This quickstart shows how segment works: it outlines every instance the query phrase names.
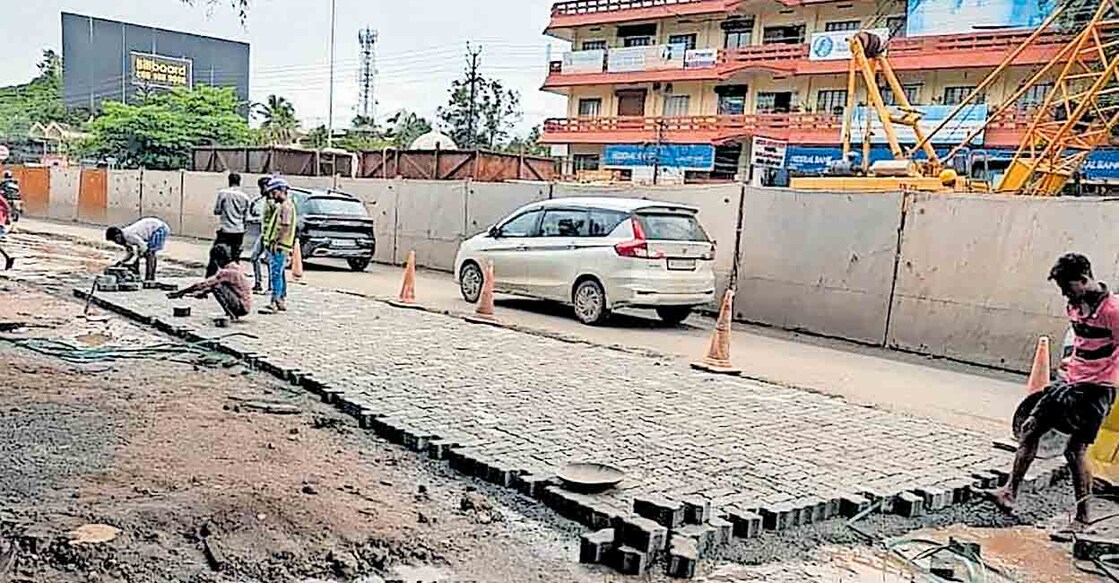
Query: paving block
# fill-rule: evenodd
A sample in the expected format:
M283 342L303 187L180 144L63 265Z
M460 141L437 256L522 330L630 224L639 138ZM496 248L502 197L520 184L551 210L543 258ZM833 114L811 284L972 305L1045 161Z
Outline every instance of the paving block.
M637 549L646 554L652 554L664 550L668 536L668 529L652 520L637 515L617 516L614 521L614 526L619 542L623 545Z
M896 496L893 506L896 514L910 518L919 516L924 513L924 498L912 492L902 492Z
M667 528L672 529L679 527L684 523L685 515L685 509L683 503L662 498L648 498L634 498L633 505L633 511L640 516L651 520Z
M830 519L841 515L842 509L842 499L839 497L834 497L826 499L826 519Z
M877 507L875 512L886 514L893 512L893 501L895 496L873 488L861 488L856 493L868 499L872 505Z
M760 536L763 528L763 519L762 514L745 511L733 510L728 513L728 518L732 525L732 532L735 537L746 539L752 539Z
M582 535L580 539L580 563L597 564L604 563L615 544L615 531L611 527Z
M428 440L427 447L427 454L429 458L439 460L446 459L450 450L457 446L454 443L436 438Z
M972 489L972 485L971 481L964 479L958 479L946 483L941 486L950 491L951 495L951 499L950 503L954 505L966 502L971 499Z
M692 539L696 542L696 547L698 550L699 556L703 556L715 548L719 534L716 528L708 525L692 525L688 524L673 532L673 540L678 537L684 537Z
M543 487L554 484L554 477L538 474L528 474L515 476L513 487L520 493L531 498L539 498L543 493Z
M649 555L645 552L635 548L626 546L620 546L614 554L616 562L614 568L623 574L628 575L641 575L646 573L650 564L650 560Z
M667 573L670 577L679 578L691 578L695 576L700 554L694 539L674 535L669 548L667 566Z
M762 518L762 525L765 530L783 531L791 527L792 517L794 510L793 506L789 503L780 503L763 506L758 510Z
M684 521L689 524L706 524L713 516L713 505L711 501L704 498L690 498L682 501L684 506Z
M853 517L866 510L870 507L871 503L868 499L863 496L855 494L848 494L840 497L840 514L848 518Z
M950 503L953 495L950 491L937 487L925 487L916 489L915 492L924 498L925 509L928 511L937 511L946 508Z
M996 488L999 484L999 476L991 472L974 472L971 475L974 480L973 484L980 489L989 489Z
M707 524L716 530L716 546L722 546L730 543L733 535L734 524L728 520L718 517L712 517ZM759 523L760 525L760 516L754 515Z

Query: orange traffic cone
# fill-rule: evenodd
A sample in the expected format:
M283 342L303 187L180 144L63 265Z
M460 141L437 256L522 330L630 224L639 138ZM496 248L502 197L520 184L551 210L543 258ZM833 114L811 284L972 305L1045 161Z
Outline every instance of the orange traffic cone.
M414 307L415 303L415 250L409 252L406 262L399 297L389 302L392 304L399 307Z
M484 267L483 284L478 303L474 314L465 318L469 321L480 323L493 323L497 321L495 313L494 294L494 288L495 274L493 262L489 260Z
M1038 342L1029 378L1026 386L1027 394L1032 394L1043 390L1050 382L1050 339L1046 336L1040 336Z
M706 356L701 362L692 363L692 368L718 374L739 375L742 371L733 367L730 358L731 327L733 298L735 293L733 289L728 289L725 294L715 329L710 342Z
M301 251L301 246L297 240L295 245L293 246L292 255L292 264L291 269L293 278L296 280L302 279L304 273L304 269Z

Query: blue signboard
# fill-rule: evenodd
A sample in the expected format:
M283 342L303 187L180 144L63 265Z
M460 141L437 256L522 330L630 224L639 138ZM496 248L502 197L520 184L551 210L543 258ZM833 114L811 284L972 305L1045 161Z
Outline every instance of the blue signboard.
M841 159L841 148L837 146L798 146L790 145L787 150L786 169L801 174L819 174L825 171L830 162ZM1091 153L1081 168L1085 180L1119 180L1119 148L1096 149ZM975 152L984 152L991 161L1005 161L1013 158L1014 150L1006 149L982 149ZM887 147L873 146L870 152L870 162L894 159ZM947 150L937 149L937 153L942 156L946 154ZM861 155L861 149L856 148L852 150Z
M908 0L906 31L906 36L939 35L969 33L994 28L1031 28L1039 26L1054 8L1055 0Z
M659 146L651 144L618 144L605 146L602 167L607 168L624 168L660 166L697 171L709 171L714 168L715 156L715 146L704 144L664 144Z
M972 131L983 128L987 122L988 106L984 103L973 103L958 113L937 133L933 135L932 142L955 144L962 142ZM852 122L853 141L860 142L867 127L868 114L872 122L869 127L872 133L871 138L872 143L887 143L887 138L878 114L868 107L862 106L855 108ZM915 105L914 108L923 113L918 126L928 135L951 114L955 107L944 105ZM915 144L917 140L912 127L894 123L893 126L899 141L903 144ZM972 144L979 145L983 143L984 133L980 131L972 140ZM902 111L895 107L889 107L892 113L900 115Z

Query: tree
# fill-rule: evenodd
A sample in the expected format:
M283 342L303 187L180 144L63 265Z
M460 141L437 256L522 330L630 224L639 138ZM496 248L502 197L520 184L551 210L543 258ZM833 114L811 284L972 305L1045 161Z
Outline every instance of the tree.
M539 143L542 133L542 128L538 125L533 127L525 137L517 137L511 140L503 149L507 152L517 154L522 154L540 156L550 156L550 150L548 146Z
M186 4L193 5L201 3L205 5L208 10L212 10L216 5L227 3L237 12L243 24L247 17L250 4L250 0L200 0L180 0Z
M403 149L408 148L418 137L432 131L432 125L428 120L412 112L402 110L386 120L392 125L386 136L394 147Z
M246 120L237 113L239 102L234 89L199 86L193 89L177 88L165 93L152 94L133 104L109 101L102 104L103 114L91 121L87 128L92 136L81 146L84 155L102 158L115 158L122 167L144 167L154 169L180 169L189 166L192 148L205 145L245 145L250 142L251 132Z
M275 95L269 95L265 103L254 104L253 109L254 113L262 119L261 134L265 143L269 145L283 145L295 143L298 136L299 123L295 113L294 107L286 98Z
M328 130L325 125L321 125L310 130L300 141L300 143L313 149L322 149L328 147Z
M437 113L445 132L461 147L472 148L481 146L497 148L506 143L509 133L522 116L519 92L505 88L500 81L473 74L467 69L463 78L453 81L449 91L450 95L448 106L439 108ZM471 104L472 84L474 99Z
M49 49L43 51L42 58L37 65L39 75L26 84L0 88L0 135L9 138L26 138L28 130L36 123L56 122L70 124L81 124L89 114L83 110L67 111L63 104L62 93L61 59L55 51Z

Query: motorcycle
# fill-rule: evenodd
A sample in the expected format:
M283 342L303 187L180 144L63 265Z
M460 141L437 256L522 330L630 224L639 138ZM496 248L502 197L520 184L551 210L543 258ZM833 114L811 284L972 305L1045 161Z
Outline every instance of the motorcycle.
M7 179L0 183L0 192L7 200L11 209L11 218L13 222L18 221L23 211L23 204L18 181L11 179Z

